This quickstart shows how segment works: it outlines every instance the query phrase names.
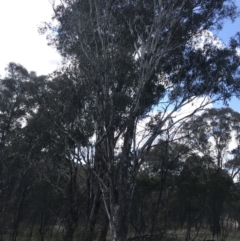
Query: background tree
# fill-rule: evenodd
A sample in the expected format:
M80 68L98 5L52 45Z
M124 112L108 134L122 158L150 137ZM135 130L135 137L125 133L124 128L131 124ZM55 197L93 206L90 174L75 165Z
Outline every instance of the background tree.
M230 160L230 143L238 143L239 114L231 109L227 108L216 109L213 108L205 110L201 115L194 116L191 121L184 123L182 130L184 135L189 134L188 142L193 150L202 155L209 158L209 165L212 161L220 168L224 168L224 164ZM237 154L236 150L231 153L233 154Z

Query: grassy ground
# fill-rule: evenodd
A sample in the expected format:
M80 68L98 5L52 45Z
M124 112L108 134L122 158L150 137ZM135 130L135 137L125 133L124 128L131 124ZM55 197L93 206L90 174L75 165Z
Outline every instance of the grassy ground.
M32 235L28 230L24 230L20 229L19 236L17 240L18 241L62 241L63 239L62 230L56 227L55 226L52 235L51 235L45 229L45 233L43 232L44 236L43 240L39 231L39 228L34 228L32 232ZM221 237L215 237L213 238L210 232L206 230L207 231L201 231L198 235L194 240L195 241L213 240L220 241L240 241L240 230L234 229L232 229L225 240L221 240ZM179 230L175 231L168 231L163 241L185 241L186 234L186 230ZM10 235L7 234L0 236L0 241L5 241L12 240ZM79 241L79 237L81 237L80 230L77 230L76 233L74 241ZM193 239L195 234L197 234L193 232L191 235L191 240ZM108 241L112 240L108 238ZM159 240L155 240L153 241L157 241Z
M216 237L216 236L213 238L211 233L208 231L203 231L199 232L198 236L193 240L196 241L212 240L225 241L240 241L240 230L234 229L230 231L227 237L225 239L221 239L221 237ZM185 241L186 234L186 230L179 230L181 231L168 232L167 236L166 241ZM194 232L191 235L191 240L193 239L195 235Z

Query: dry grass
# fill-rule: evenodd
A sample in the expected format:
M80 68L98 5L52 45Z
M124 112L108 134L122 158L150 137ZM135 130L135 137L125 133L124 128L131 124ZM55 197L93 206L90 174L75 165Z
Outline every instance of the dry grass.
M215 237L213 238L209 230L204 230L200 231L198 235L194 240L195 241L213 240L220 241L240 241L240 230L234 229L232 229L229 233L229 234L225 240ZM17 240L18 241L38 241L42 240L41 236L39 232L39 228L35 227L33 231L31 239L28 238L30 238L28 230L22 231L22 229L19 233L19 236ZM184 230L168 231L165 236L165 238L161 241L185 241L186 233L186 229L182 229ZM54 227L54 231L52 236L46 233L44 236L44 240L47 241L58 241L62 240L62 232L61 228ZM78 241L81 236L82 230L78 229L80 230L76 230L75 237L73 241ZM0 241L4 241L11 240L10 235L5 234L7 235L4 235L0 236ZM192 241L196 233L195 234L194 231L191 234L191 238L190 240ZM111 241L109 238L106 240Z

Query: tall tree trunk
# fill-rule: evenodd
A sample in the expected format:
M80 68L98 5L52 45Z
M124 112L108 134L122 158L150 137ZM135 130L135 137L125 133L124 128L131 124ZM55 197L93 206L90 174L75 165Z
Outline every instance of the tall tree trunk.
M125 241L127 240L130 215L131 200L134 189L136 178L135 174L137 173L137 168L135 165L134 170L131 166L131 160L130 156L131 148L133 140L134 132L134 125L135 119L134 114L129 122L124 138L124 143L122 149L122 154L119 163L118 178L112 178L110 181L110 213L111 211L110 220L111 235L113 241Z
M103 216L101 228L99 234L97 238L97 241L106 241L108 231L109 223L109 219L106 213L106 211Z
M101 200L102 192L100 186L99 181L95 174L94 173L90 171L88 178L88 195L89 200L88 207L88 219L87 223L86 232L84 236L84 241L91 241L94 239L93 235L97 219L97 218L101 204ZM101 150L97 146L94 161L94 171L99 174L99 178L104 179L104 176L101 174L102 170L102 166L103 158L102 160Z
M67 193L68 201L67 199L68 212L68 216L66 219L66 223L65 228L66 228L64 237L63 238L64 241L72 241L74 236L75 228L77 226L79 218L78 215L79 215L78 212L79 211L77 194L77 175L78 171L77 166L74 166L74 162L69 161L70 175L69 187L68 188Z
M68 224L67 222L66 230L63 240L66 241L72 241L74 236L75 229L74 226L74 222L71 220L69 220Z
M110 222L111 236L113 241L126 241L127 239L128 232L129 218L130 217L129 212L130 212L129 201L128 195L121 190L120 191L116 190L113 194L111 206L111 218Z
M125 241L127 240L130 215L130 208L133 189L133 188L135 184L135 179L128 180L129 178L127 174L127 168L128 170L127 161L129 160L124 160L126 161L122 162L122 167L120 167L120 171L119 178L116 183L113 182L110 187L110 213L111 211L110 220L110 224L112 239L114 241Z
M92 203L90 209L90 211L88 223L86 229L86 233L84 239L84 241L92 241L94 237L93 238L93 233L94 231L97 218L97 215L99 211L100 206L100 202L101 192L99 187L96 187ZM97 186L98 186L97 182L96 185Z

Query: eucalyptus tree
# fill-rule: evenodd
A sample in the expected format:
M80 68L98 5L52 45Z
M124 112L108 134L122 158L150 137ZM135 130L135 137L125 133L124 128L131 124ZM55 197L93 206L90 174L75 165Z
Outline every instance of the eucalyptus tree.
M146 156L155 140L185 119L191 116L212 101L221 99L226 101L232 94L239 94L238 71L240 60L237 50L239 43L237 38L231 40L229 46L216 47L213 41L201 41L198 37L210 30L221 28L223 20L227 18L234 20L237 15L237 8L234 2L230 0L210 1L201 0L167 1L163 0L155 1L139 0L135 1L123 0L108 1L90 0L63 0L57 5L53 4L54 15L52 23L47 23L39 30L44 33L48 32L48 39L50 44L57 48L64 58L66 75L82 88L78 96L82 101L85 112L79 115L79 121L75 126L86 133L83 135L84 143L80 143L81 162L89 169L94 177L95 193L100 190L109 220L112 240L117 241L126 241L128 234L129 215L137 175L144 162ZM179 118L175 118L179 110L198 97L202 98L202 102L198 108ZM90 121L93 127L90 131L80 124ZM140 124L143 125L143 131L145 135L139 137ZM65 138L71 138L71 132L65 132ZM153 106L157 106L158 112L151 112ZM151 113L151 118L142 119Z
M185 160L190 152L189 147L177 143L160 140L151 150L147 156L145 164L140 171L138 175L135 190L133 197L133 202L130 221L131 236L135 235L134 239L159 240L168 236L167 231L173 229L176 223L172 217L172 203L175 198L176 188L176 181L181 172Z
M32 221L32 228L38 224L42 239L44 237L43 227L47 222L50 226L56 218L59 207L53 207L49 199L48 207L45 199L55 193L55 197L60 194L63 199L68 201L62 202L65 206L64 212L68 210L67 215L60 215L64 221L66 232L70 229L72 224L74 215L78 217L78 207L75 208L75 200L78 196L76 189L77 184L76 175L78 175L77 162L73 162L72 151L74 148L72 141L65 138L61 138L61 131L67 124L69 133L73 127L71 115L74 107L70 98L68 101L63 101L68 90L71 86L68 82L64 82L65 87L63 92L58 88L60 80L56 84L46 76L37 76L33 73L29 73L23 66L14 63L10 63L7 69L7 76L1 81L0 104L1 136L1 209L3 219L1 224L2 230L1 235L6 229L12 236L12 240L16 240L18 235L19 225L22 220L26 222L22 226L27 225L26 223ZM28 202L33 198L34 194L41 192L41 187L46 189L45 198L38 198L37 202ZM45 222L43 217L50 211L57 214ZM79 141L79 132L75 133L75 138ZM61 124L56 129L56 121ZM68 109L70 101L72 107ZM5 220L12 219L12 223Z
M239 121L240 116L238 112L236 112L229 108L225 108L217 109L212 108L210 109L206 109L201 115L197 115L193 117L191 121L185 123L182 129L183 135L186 134L188 135L187 142L189 147L194 151L204 157L206 161L206 165L215 165L219 168L227 167L231 169L231 163L233 164L233 160L231 161L231 156L235 157L235 160L238 155L237 148L231 151L231 144L235 145L239 143Z
M17 138L22 127L22 120L26 114L26 111L24 99L25 94L24 87L24 82L29 78L27 70L22 66L14 63L10 63L6 69L7 73L6 77L3 79L1 79L0 86L0 133L1 167L1 194L3 194L5 190L5 185L8 186L7 182L12 174L8 172L10 165L11 167L11 162L8 157L14 155L14 150L13 146L14 138Z
M172 208L171 212L172 222L176 222L181 225L180 227L187 227L185 240L195 240L198 235L204 230L209 230L213 236L217 236L218 239L225 240L225 233L227 222L223 222L224 218L226 221L229 214L228 204L231 204L231 199L236 195L231 191L234 187L232 178L226 171L215 167L207 167L204 162L204 157L201 157L195 154L191 156L187 159L179 176L177 176L176 189L175 195L172 201Z
M18 229L22 216L23 203L29 188L31 185L29 181L32 175L28 172L30 165L28 154L23 152L26 143L22 142L23 138L24 121L26 118L28 111L28 105L26 101L26 86L31 77L27 70L21 65L10 62L6 69L6 77L1 80L0 87L0 149L1 153L0 168L1 171L0 176L0 191L1 207L0 207L2 219L1 220L1 234L10 227L12 226L12 240L16 240ZM7 221L11 216L12 223Z
M232 178L236 181L237 179L239 183L240 177L239 175L240 171L240 116L239 112L234 112L232 116L232 124L231 124L233 132L232 131L232 135L234 139L235 146L231 151L230 149L230 153L229 153L231 157L229 159L225 164L225 168L226 168L230 171Z
M91 134L91 121L87 121L84 114L83 101L85 100L79 98L82 90L71 80L65 76L58 75L58 77L53 78L41 76L36 78L33 82L29 84L28 89L31 97L32 95L31 104L32 108L35 107L35 111L29 119L26 127L25 134L26 138L30 139L33 146L34 151L31 157L35 164L35 172L38 177L38 182L42 183L46 183L51 186L51 190L63 198L63 207L56 213L56 218L62 220L62 224L64 228L64 240L72 240L74 232L80 221L85 222L87 201L85 193L87 188L86 180L84 174L84 169L80 170L81 163L79 161L80 152L78 152L79 146L85 146L84 137L88 130ZM80 217L80 211L83 217Z

